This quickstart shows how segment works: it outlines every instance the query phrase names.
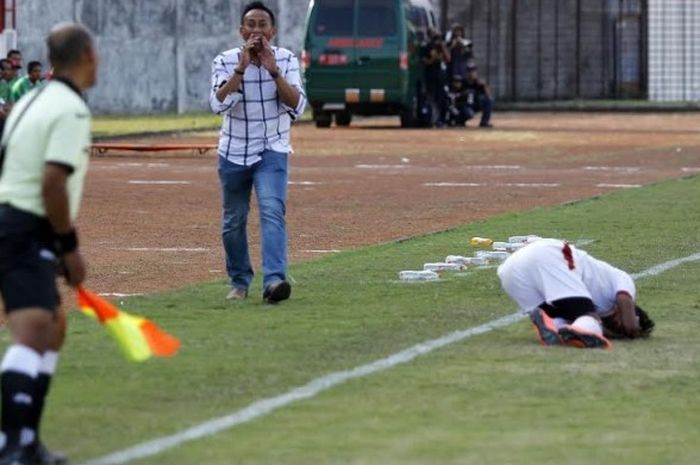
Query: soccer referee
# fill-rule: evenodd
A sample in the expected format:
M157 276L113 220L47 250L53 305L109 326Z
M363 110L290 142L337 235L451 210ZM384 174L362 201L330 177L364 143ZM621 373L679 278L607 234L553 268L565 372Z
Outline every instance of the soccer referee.
M50 61L54 69L54 79L45 86L31 91L15 106L7 121L2 139L3 155L0 180L0 291L5 304L7 322L12 338L0 365L0 381L2 394L1 439L0 465L11 464L24 465L65 463L65 456L48 451L39 440L39 424L50 381L56 369L58 354L65 335L65 317L60 307L56 276L60 269L70 286L79 286L85 278L86 268L80 252L74 222L77 216L89 157L91 114L81 94L96 83L98 59L93 39L88 31L80 25L64 23L53 28L47 39Z

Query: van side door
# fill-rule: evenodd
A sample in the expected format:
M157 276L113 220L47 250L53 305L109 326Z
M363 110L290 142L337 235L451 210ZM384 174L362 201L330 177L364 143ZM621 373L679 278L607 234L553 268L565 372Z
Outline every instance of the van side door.
M380 102L385 100L396 100L401 88L401 67L402 53L405 61L405 31L400 20L403 16L402 3L396 0L356 0L357 4L355 33L357 83L363 94L363 101L368 96L370 101Z

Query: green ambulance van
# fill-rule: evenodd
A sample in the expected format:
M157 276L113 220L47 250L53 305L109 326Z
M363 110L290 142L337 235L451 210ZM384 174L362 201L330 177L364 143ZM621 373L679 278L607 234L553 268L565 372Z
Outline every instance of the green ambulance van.
M420 45L430 27L436 29L436 16L428 0L311 0L306 21L306 33L302 55L306 93L313 112L313 119L318 127L330 127L333 117L338 126L349 126L353 115L400 115L402 127L416 126L419 121L420 103L424 86L422 82L424 73L420 55Z

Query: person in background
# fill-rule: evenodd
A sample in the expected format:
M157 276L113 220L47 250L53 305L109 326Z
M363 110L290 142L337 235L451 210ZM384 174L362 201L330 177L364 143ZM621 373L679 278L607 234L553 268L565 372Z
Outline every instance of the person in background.
M464 28L459 24L454 24L451 29L447 41L450 54L450 62L448 68L448 76L459 76L463 78L467 77L467 66L469 62L473 60L473 55L472 42L465 38Z
M441 34L433 30L428 30L428 38L421 52L422 60L425 72L424 79L426 86L426 93L431 104L431 118L439 128L444 126L446 118L447 102L445 75L446 67L449 62L450 58L449 52L442 38Z
M6 58L9 60L16 71L16 76L17 78L21 77L23 65L22 60L23 60L22 55L20 51L16 49L11 49L13 50L8 51Z
M218 148L219 174L223 200L222 238L226 257L226 268L230 281L231 289L226 298L232 301L241 301L247 297L254 274L248 250L247 227L251 190L255 189L259 209L263 280L263 302L272 304L288 299L291 293L291 286L287 277L288 255L288 238L285 218L288 192L288 157L292 150L290 143L291 123L303 113L306 103L297 57L290 51L270 44L276 32L274 13L261 2L257 1L244 6L239 31L244 42L241 46L222 52L213 60L210 99L210 105L213 112L224 115Z
M479 77L476 64L473 62L467 63L467 76L462 82L461 86L463 91L467 93L465 111L465 121L470 119L480 112L482 113L479 127L484 128L492 128L491 119L493 104L493 99L489 87L486 82Z
M43 83L42 72L42 64L37 61L31 61L27 67L28 74L20 78L12 85L10 95L11 102L17 102L21 97L32 89L42 84Z
M0 135L2 133L5 122L12 108L11 91L11 84L14 80L17 72L11 62L7 59L0 59Z

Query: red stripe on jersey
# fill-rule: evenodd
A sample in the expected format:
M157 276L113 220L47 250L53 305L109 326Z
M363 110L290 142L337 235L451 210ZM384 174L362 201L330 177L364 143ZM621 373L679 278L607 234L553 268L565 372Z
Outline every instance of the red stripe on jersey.
M566 260L569 270L574 270L575 266L572 252L571 248L569 244L565 242L562 250L565 261Z

